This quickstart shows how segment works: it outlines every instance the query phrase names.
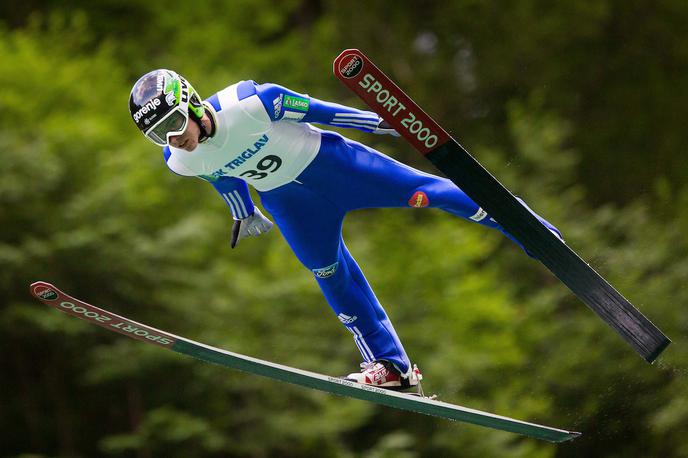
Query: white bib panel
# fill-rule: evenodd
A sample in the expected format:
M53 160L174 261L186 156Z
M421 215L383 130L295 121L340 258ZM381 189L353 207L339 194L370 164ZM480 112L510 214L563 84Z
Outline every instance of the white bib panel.
M238 101L237 94L238 82L217 93L221 109L218 113L206 102L206 107L214 112L217 123L215 135L190 152L169 145L170 156L167 162L169 168L180 175L191 176L228 176L241 178L259 191L267 191L293 181L310 163L316 156L320 146L321 136L319 131L308 124L287 120L271 121L260 99L255 94Z

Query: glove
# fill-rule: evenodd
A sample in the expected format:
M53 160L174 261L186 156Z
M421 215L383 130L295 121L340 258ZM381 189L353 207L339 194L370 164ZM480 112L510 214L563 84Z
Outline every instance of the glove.
M272 229L273 223L263 215L257 207L254 208L254 213L246 218L234 221L232 231L231 248L235 248L238 241L249 236L258 236Z
M375 134L386 134L398 137L401 135L387 122L384 119L380 118L380 122L376 128L373 132Z

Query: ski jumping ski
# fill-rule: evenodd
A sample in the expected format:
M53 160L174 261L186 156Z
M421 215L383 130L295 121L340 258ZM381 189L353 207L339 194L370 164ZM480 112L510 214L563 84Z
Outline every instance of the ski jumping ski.
M570 248L551 232L472 156L361 52L356 49L346 49L333 62L334 75L386 121L417 150L458 186L552 272L577 296L615 330L648 362L652 363L672 341Z
M563 430L517 420L481 411L421 397L351 382L337 377L327 376L266 361L219 349L162 331L128 319L89 304L64 293L50 283L39 281L31 284L30 291L33 296L45 304L63 312L104 328L144 342L204 361L293 384L400 409L510 432L550 442L564 442L578 437L580 433Z

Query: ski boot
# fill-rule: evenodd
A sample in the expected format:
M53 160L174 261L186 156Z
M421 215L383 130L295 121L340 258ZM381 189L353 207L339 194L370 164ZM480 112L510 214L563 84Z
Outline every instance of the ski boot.
M345 377L345 380L376 387L399 391L411 389L415 389L416 393L408 393L424 396L420 381L422 380L423 376L415 364L410 372L407 376L402 376L391 362L384 360L380 360L361 364L361 371L356 373L352 373Z

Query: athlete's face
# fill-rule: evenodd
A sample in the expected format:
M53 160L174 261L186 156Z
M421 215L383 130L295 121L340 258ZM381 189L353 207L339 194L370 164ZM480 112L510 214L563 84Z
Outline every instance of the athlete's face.
M182 134L169 137L169 144L174 147L183 149L190 152L194 150L198 145L198 141L200 134L200 129L196 122L189 119L186 129Z

